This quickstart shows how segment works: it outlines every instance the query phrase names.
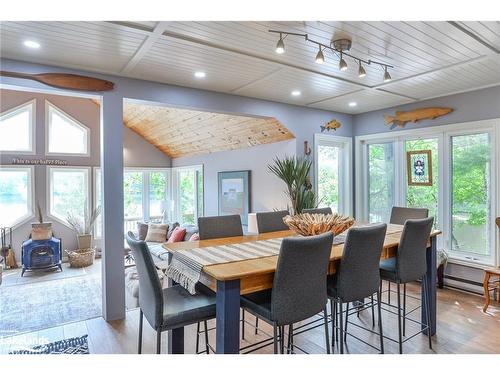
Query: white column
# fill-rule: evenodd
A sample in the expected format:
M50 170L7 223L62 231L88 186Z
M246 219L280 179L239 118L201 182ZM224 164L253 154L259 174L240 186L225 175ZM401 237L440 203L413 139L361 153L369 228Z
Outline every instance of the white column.
M101 106L101 153L103 224L102 280L103 316L106 321L121 319L125 318L125 292L124 269L124 251L123 228L124 222L123 199L123 97L114 91L104 94Z

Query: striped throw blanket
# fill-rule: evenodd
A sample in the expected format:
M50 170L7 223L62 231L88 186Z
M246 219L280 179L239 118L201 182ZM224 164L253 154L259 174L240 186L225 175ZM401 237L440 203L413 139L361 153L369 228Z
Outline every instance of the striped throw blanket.
M278 238L274 239L264 240L234 244L175 251L173 255L171 263L166 271L166 276L170 278L188 290L192 294L196 294L195 285L200 279L203 267L211 265L241 261L278 255L283 238ZM340 235L334 238L334 244L342 244L345 240L345 235Z

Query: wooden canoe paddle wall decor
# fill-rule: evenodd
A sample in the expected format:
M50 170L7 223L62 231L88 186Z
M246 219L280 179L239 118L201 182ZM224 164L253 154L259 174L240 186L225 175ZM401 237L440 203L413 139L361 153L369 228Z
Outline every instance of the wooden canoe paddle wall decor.
M402 111L397 111L394 116L384 116L384 120L386 125L392 125L391 130L397 126L404 127L407 122L411 122L415 123L418 121L428 119L434 119L438 117L443 116L453 111L453 108L439 107L430 107L426 108L422 108L404 112Z
M99 92L102 91L111 91L114 87L114 83L109 81L91 77L72 74L58 73L50 73L30 74L6 71L0 71L0 76L10 77L33 80L50 86L63 89L83 91Z

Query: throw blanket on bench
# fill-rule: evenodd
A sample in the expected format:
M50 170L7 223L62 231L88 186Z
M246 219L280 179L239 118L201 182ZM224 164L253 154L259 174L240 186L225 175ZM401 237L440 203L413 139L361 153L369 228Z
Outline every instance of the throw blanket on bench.
M170 278L185 288L192 294L196 294L195 287L196 283L200 280L202 270L204 266L241 261L278 255L281 247L282 238L265 240L241 243L237 244L208 247L185 250L178 250L173 255L171 263L166 271L166 276ZM345 242L345 235L340 235L334 238L334 244L340 244Z

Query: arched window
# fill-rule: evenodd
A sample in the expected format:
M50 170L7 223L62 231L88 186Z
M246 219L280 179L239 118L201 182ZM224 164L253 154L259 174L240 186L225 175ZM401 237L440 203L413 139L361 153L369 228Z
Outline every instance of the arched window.
M4 152L23 153L34 153L33 141L35 106L35 99L1 113L0 118L0 151Z
M46 143L46 154L65 154L89 156L89 146L90 130L85 126L46 100L46 124L47 128Z

